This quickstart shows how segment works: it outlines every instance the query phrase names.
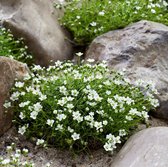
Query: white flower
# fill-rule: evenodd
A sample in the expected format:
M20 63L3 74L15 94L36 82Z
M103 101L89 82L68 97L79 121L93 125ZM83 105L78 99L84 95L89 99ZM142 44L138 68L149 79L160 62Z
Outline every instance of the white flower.
M33 65L35 66L31 69L34 71L38 71L43 69L42 68L40 65Z
M94 121L94 117L90 115L87 115L83 118L87 121L92 122Z
M94 27L98 24L95 22L91 22L90 25Z
M157 107L159 106L159 100L157 99L151 99L153 98L149 99L150 102L152 106L156 108Z
M5 148L9 151L13 150L12 149L12 146L8 146Z
M20 88L24 86L24 83L22 82L16 82L15 84L15 88L16 87Z
M10 163L10 159L4 159L1 163L2 165L6 165Z
M166 8L168 5L168 3L164 0L163 3L163 4Z
M130 115L134 115L141 116L141 112L140 112L135 108L131 108L131 110L129 112Z
M25 117L24 113L22 112L20 112L19 117L22 119L26 118Z
M160 8L162 6L158 3L155 5Z
M104 114L104 110L98 110L95 112L103 116Z
M102 83L105 85L110 86L111 84L109 80L106 81Z
M67 94L67 88L64 86L62 86L59 88L60 92L61 93L65 95Z
M147 121L149 117L148 113L146 111L142 111L141 113L145 120Z
M42 101L47 99L47 96L42 94L41 93L39 99Z
M56 128L54 129L57 130L62 131L63 129L63 125L62 124L58 124Z
M107 119L106 121L105 119L103 122L103 125L105 125L105 127L108 123Z
M49 163L50 162L46 163L45 167L50 167L52 165Z
M102 128L103 128L103 126L102 122L99 122L95 121L94 123L94 127L95 127L97 131Z
M104 77L100 74L98 74L94 77L97 79L102 79ZM103 85L99 85L100 89L102 86Z
M63 97L60 101L59 99L57 104L61 106L64 106L66 104L67 100L64 98Z
M75 131L71 136L73 139L75 141L79 139L80 139L80 134L77 134Z
M58 120L61 121L65 119L66 119L67 116L64 114L58 114L57 117Z
M151 13L155 13L157 12L153 9L151 9Z
M76 16L77 19L80 19L80 16Z
M11 106L11 102L5 102L3 106L6 108L12 107Z
M74 132L74 128L73 130L72 128L68 126L68 130L71 134L72 133Z
M126 114L126 118L125 116L126 120L131 121L134 119L130 116L127 116Z
M80 57L84 54L81 52L79 52L75 54L79 57Z
M80 112L78 111L72 113L73 119L78 121L78 123L83 121L83 117L82 117Z
M130 99L132 98L127 97L125 99L124 97L124 102L125 100L126 104L130 105L135 102L133 101L135 100Z
M21 94L17 91L15 92L11 95L10 100L14 101L18 100L18 98L20 95Z
M119 132L119 136L121 136L121 137L126 135L126 133L125 129L120 129Z
M76 89L71 91L71 95L76 97L76 95L77 97L79 93Z
M95 90L90 90L88 96L89 101L90 100L101 101L102 99L99 95Z
M104 11L100 11L98 14L98 15L103 16L105 15L105 12Z
M55 66L58 67L60 67L62 64L62 62L58 60L58 61L55 62Z
M110 98L108 98L107 101L112 107L114 109L116 109L118 105L119 104Z
M70 110L75 107L74 106L73 104L67 104L67 106L66 107Z
M117 85L121 85L123 82L123 81L115 79L113 82Z
M24 76L24 80L28 80L32 78L31 77L29 74L27 74Z
M36 145L43 145L45 141L42 139L37 139Z
M138 10L140 10L142 8L138 6L134 7Z
M34 119L35 120L38 114L38 112L36 111L34 111L30 113L30 118Z
M26 126L19 127L18 133L20 133L22 135L25 133L28 126L29 125L24 125Z
M28 149L24 148L23 149L22 151L27 154L28 153Z
M114 142L117 143L121 143L120 136L118 136L114 138Z
M81 79L82 75L83 74L78 73L75 73L74 75L74 79Z
M52 127L54 123L54 120L48 119L46 124Z
M106 151L111 151L112 152L114 150L115 146L116 145L114 145L110 142L111 143L107 142L106 142L104 146L103 146Z
M115 136L110 133L111 134L107 134L106 136L106 139L110 140L114 140Z
M58 112L59 111L55 110L54 109L53 114L57 114Z
M42 105L38 102L33 105L34 109L34 110L38 112L42 110Z
M21 102L19 105L19 107L23 108L24 107L30 104L30 101L25 101L27 102Z
M19 158L21 156L20 153L16 153L14 154L15 158Z
M111 91L106 91L106 94L109 95L111 94Z
M73 101L75 99L73 97L69 96L64 98L67 100L65 101Z

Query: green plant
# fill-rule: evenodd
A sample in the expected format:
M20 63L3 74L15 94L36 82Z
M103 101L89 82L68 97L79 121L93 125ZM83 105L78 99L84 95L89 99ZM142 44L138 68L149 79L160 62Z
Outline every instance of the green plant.
M36 66L32 69L34 72L25 78L24 81L16 81L15 86L10 97L10 101L6 101L4 105L5 108L13 107L15 118L14 122L18 127L18 132L23 135L25 135L29 138L36 138L36 145L42 145L51 144L57 147L74 149L80 151L89 148L95 144L95 146L103 146L106 151L113 151L118 143L120 143L129 133L131 129L136 127L140 121L147 120L148 118L148 111L158 106L158 100L154 98L153 93L157 91L152 86L141 81L136 82L138 86L134 86L120 73L109 70L105 62L92 65L88 63L83 63L80 65L76 65L71 62L64 63L57 60L54 65L47 68ZM95 60L89 59L88 62L92 62Z
M28 153L28 149L24 148L21 150L22 149L17 149L14 143L10 144L12 145L6 147L6 155L5 153L3 157L2 155L0 158L0 163L1 167L34 167L34 163L33 163L29 160Z
M29 65L32 65L33 61L33 59L32 55L28 54L27 49L28 49L26 45L24 44L23 39L15 39L11 33L11 31L9 30L4 29L6 28L0 28L0 56L4 56L9 57L16 60L26 63Z
M64 5L65 11L63 18L61 18L61 22L63 26L64 26L73 34L75 42L80 45L85 45L90 43L97 36L109 31L126 27L128 24L139 21L144 19L163 23L168 25L168 12L167 7L168 5L165 0L126 0L73 0L68 2Z

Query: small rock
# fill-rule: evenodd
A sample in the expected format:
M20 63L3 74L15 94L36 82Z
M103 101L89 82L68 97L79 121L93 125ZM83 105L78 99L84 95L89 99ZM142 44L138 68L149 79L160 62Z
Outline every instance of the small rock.
M167 167L168 165L168 138L168 127L157 127L155 128L151 128L143 130L134 135L130 138L119 152L111 166L112 167Z
M29 71L27 65L14 60L9 58L0 56L0 136L11 127L12 124L13 112L9 110L6 110L3 106L4 102L9 98L9 93L11 88L14 83L15 78L19 79L23 79L24 76L28 74Z

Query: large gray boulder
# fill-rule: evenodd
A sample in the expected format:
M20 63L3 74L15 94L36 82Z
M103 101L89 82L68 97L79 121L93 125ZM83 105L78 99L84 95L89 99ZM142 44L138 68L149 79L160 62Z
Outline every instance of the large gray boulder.
M157 127L155 128L151 128L140 131L129 139L120 151L111 166L112 167L167 167L168 165L168 138L168 127Z
M11 127L12 124L13 112L5 108L3 105L4 104L6 100L8 100L11 87L13 86L15 79L19 79L20 80L24 78L29 72L27 65L14 60L9 58L0 56L0 136Z
M92 58L98 61L106 60L111 67L115 69L119 69L126 68L127 74L129 78L133 81L136 79L141 79L145 81L151 81L155 84L157 89L158 89L159 93L158 97L160 101L160 106L158 110L154 111L155 115L162 118L168 119L168 27L162 24L149 21L140 21L129 26L123 29L109 32L98 37L92 42L86 54L86 59Z
M72 47L67 38L67 32L61 28L57 20L61 13L59 10L54 9L54 5L53 0L0 0L0 20L2 25L7 28L11 29L11 30L15 37L22 37L25 39L25 43L28 45L29 49L33 54L35 58L35 63L47 66L50 62L50 60L66 60L72 58Z

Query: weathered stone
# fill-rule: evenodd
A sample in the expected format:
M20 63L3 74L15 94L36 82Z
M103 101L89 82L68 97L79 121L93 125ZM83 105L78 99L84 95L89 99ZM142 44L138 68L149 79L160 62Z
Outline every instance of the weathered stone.
M129 26L121 30L117 30L109 32L98 37L92 42L86 54L86 59L93 58L98 61L106 60L111 67L115 69L119 69L126 68L128 76L132 81L136 79L141 79L145 81L153 81L158 89L159 93L158 97L160 101L160 106L158 110L154 111L154 113L157 117L168 119L168 27L162 24L148 21L140 21Z
M167 167L168 165L168 138L168 127L158 127L154 128L151 128L143 130L132 136L126 143L120 151L111 166L112 167Z
M57 20L60 14L59 10L54 9L54 5L53 0L31 0L27 1L17 0L0 0L0 20L5 27L11 29L11 30L15 37L22 37L25 39L25 43L28 45L29 49L33 54L35 58L36 63L41 65L45 65L45 66L49 64L51 60L55 61L56 60L66 60L72 58L72 47L66 37L67 33L62 29Z
M9 93L12 86L16 77L18 79L23 79L24 76L28 74L29 71L27 65L11 59L9 58L4 57L0 56L0 136L11 127L13 114L12 111L6 110L3 106L4 102L9 98Z

